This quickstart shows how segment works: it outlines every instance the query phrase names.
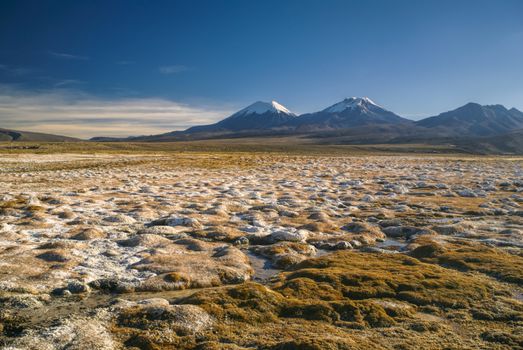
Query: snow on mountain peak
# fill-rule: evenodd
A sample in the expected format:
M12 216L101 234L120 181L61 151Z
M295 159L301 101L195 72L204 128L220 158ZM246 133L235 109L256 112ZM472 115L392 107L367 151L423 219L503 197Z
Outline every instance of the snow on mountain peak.
M247 114L263 114L269 112L281 113L294 116L295 114L288 110L287 108L275 101L268 102L258 101L245 108L237 113L242 115Z
M343 111L349 109L355 109L359 108L364 109L368 109L368 107L377 107L382 108L379 106L368 97L350 97L352 98L347 98L342 101L331 106L323 111L334 113Z
M273 100L271 103L272 107L278 111L287 114L295 114L289 110L285 107L277 102Z

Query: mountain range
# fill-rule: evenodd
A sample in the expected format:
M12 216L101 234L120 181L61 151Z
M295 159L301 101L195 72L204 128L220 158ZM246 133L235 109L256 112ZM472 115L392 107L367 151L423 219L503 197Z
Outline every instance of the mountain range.
M482 105L475 103L469 103L459 108L417 121L402 117L377 104L367 97L351 97L334 104L320 111L297 115L276 101L268 102L259 101L214 124L192 127L183 131L175 131L158 135L131 137L124 140L141 141L167 141L256 136L283 135L308 135L314 138L335 137L339 139L345 137L344 141L351 143L380 142L421 142L437 138L472 137L484 137L495 136L523 129L523 112L514 108L508 109L501 105ZM114 141L116 140L100 137L91 140L98 141Z
M501 105L482 105L475 103L468 103L462 107L417 121L410 120L382 107L367 97L350 97L316 112L297 115L281 104L275 101L269 102L258 101L242 109L217 123L192 127L182 131L177 131L156 135L121 138L95 137L90 141L108 141L159 142L230 138L277 136L294 136L315 140L320 143L341 144L403 144L453 144L472 151L482 149L489 152L523 153L523 141L519 139L523 134L523 113L515 108L508 109ZM0 141L74 141L75 139L59 136L0 129Z

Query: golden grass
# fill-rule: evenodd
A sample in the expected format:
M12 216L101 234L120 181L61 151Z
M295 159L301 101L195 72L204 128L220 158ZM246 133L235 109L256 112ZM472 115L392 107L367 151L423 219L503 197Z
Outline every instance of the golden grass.
M477 157L450 146L413 144L337 145L321 144L315 144L309 140L297 137L264 137L258 138L222 139L172 142L63 142L59 143L39 142L20 142L14 143L0 142L0 153L11 154L34 154L76 153L83 154L91 153L106 154L158 154L191 152L216 153L242 152L249 153L273 153L303 155L376 155L383 154L387 155L402 154L409 154L439 156L459 155L459 157Z

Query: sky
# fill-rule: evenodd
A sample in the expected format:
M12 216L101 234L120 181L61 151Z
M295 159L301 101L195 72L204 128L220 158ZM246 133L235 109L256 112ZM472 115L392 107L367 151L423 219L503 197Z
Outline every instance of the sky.
M297 114L321 110L347 97L367 96L382 106L404 117L418 119L456 108L468 102L499 104L523 110L523 1L519 0L364 0L187 0L183 1L107 0L0 0L0 127L81 137L155 134L215 122L258 100L276 100Z

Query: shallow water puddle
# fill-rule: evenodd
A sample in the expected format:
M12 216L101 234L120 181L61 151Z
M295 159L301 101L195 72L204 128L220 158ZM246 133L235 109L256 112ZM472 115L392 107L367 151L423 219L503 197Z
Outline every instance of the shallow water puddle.
M376 247L383 249L400 251L404 249L403 248L407 246L408 244L406 241L393 239L394 238L387 238L380 242L376 242Z
M251 280L255 281L262 282L267 280L283 270L281 269L274 268L272 264L269 259L264 257L260 255L255 254L249 251L245 251L245 254L249 257L254 273Z

